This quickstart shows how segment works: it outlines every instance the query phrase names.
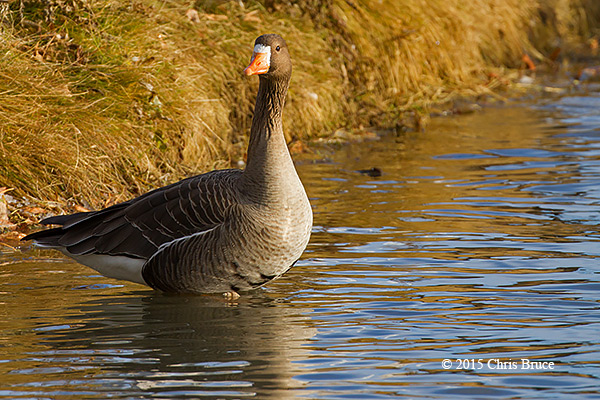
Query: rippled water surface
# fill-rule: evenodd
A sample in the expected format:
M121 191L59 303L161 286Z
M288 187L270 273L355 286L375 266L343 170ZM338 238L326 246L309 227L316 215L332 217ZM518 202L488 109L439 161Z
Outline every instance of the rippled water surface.
M230 398L385 399L406 396L412 398L600 398L600 233L600 94L586 93L543 101L537 105L490 108L476 114L434 119L427 131L343 147L323 161L300 163L298 167L314 207L315 225L311 242L301 261L283 278L231 304L216 296L167 296L102 277L51 252L5 252L0 258L0 397L48 399L111 398ZM355 171L379 166L383 175L374 178Z

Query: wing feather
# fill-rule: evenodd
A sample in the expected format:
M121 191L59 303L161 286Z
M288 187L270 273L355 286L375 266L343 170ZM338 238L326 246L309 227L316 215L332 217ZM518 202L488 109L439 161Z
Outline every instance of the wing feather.
M241 170L220 170L186 179L168 186L147 193L135 199L106 208L98 211L51 217L42 221L42 224L62 225L62 227L34 233L28 236L23 240L33 239L46 246L63 247L73 254L85 255L92 254L124 255L132 257L148 259L165 243L211 229L223 222L228 208L235 202L235 183L241 174Z

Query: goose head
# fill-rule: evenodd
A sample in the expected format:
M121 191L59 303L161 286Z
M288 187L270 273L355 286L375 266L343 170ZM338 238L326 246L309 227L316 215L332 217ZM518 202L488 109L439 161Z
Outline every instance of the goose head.
M258 75L267 78L289 78L291 74L292 64L287 45L284 39L280 36L276 34L265 34L260 36L256 39L253 53L250 64L244 70L244 75Z

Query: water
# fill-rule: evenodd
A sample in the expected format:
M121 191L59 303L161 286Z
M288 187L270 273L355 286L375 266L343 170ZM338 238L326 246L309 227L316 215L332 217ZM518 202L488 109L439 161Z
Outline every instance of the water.
M427 131L343 147L320 162L303 162L298 166L315 210L315 226L311 242L301 262L283 278L231 304L215 296L168 296L102 277L51 252L3 253L0 268L0 397L25 399L135 398L386 399L405 396L411 398L600 398L600 277L599 273L600 237L600 93L591 92L544 100L535 104L486 109L478 114L434 119ZM370 177L355 171L376 166L384 172L381 177Z

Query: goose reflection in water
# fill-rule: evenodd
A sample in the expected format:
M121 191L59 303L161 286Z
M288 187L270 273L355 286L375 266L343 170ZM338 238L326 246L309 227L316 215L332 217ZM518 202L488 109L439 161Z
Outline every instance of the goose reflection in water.
M49 364L64 365L66 356L84 372L71 371L71 384L65 382L62 373L60 387L76 385L78 391L87 386L92 391L114 391L116 387L130 395L136 396L151 393L153 397L250 397L279 399L294 398L301 384L292 378L297 372L294 361L307 358L302 346L317 333L308 323L307 310L291 308L258 294L243 304L226 303L213 297L195 296L184 297L159 294L139 295L133 294L129 296L103 297L82 304L61 323L61 329L37 329L44 345L51 348L42 353L50 359Z

